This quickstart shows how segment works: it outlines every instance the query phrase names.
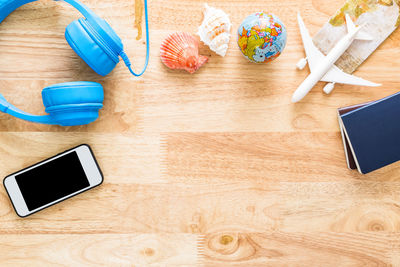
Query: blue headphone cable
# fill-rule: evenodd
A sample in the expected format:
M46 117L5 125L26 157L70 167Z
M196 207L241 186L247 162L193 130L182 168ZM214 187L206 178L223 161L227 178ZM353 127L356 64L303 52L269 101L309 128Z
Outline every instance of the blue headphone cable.
M128 57L124 51L121 52L120 55L123 60L125 64L133 75L137 77L143 75L148 65L149 59L150 49L149 42L149 38L148 13L147 0L143 0L144 2L145 21L146 35L146 57L143 69L142 70L140 73L136 73L132 70L131 65L132 65ZM140 0L134 0L137 1L142 1Z

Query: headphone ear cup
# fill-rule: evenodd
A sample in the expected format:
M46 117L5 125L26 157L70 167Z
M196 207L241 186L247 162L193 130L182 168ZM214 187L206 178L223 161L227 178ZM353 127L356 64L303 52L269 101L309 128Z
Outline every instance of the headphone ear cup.
M119 55L114 52L108 48L104 41L94 29L86 19L81 18L81 19L74 21L67 26L65 33L65 37L67 41L71 47L94 71L100 75L105 76L113 70L119 61Z
M69 82L67 83L63 83L57 84L44 88L42 92L42 98L47 112L57 124L64 126L70 126L83 125L95 121L98 117L99 111L103 106L104 95L103 88L99 83L91 82Z

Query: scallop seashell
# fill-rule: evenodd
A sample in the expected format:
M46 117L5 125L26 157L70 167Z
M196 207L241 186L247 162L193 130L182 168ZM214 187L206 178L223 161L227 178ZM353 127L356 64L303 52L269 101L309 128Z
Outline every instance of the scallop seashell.
M168 67L172 69L183 69L189 72L189 73L193 73L197 70L204 64L208 61L208 58L199 54L198 42L191 34L183 32L178 32L170 35L165 39L161 45L160 50L160 56L163 63Z
M209 46L211 50L215 52L219 55L223 57L225 56L227 51L230 38L231 23L228 15L223 11L213 7L209 7L206 3L205 5L204 18L202 23L199 27L197 35L198 34L202 42Z

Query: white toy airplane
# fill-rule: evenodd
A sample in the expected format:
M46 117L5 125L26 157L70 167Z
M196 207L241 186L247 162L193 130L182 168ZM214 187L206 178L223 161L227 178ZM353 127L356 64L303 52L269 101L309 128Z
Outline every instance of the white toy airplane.
M335 83L348 84L364 86L380 86L380 85L346 73L341 70L333 64L340 58L340 56L345 52L355 39L364 40L372 40L372 37L360 31L363 26L356 26L352 21L348 14L346 14L346 21L348 33L331 49L327 56L324 56L314 44L310 35L304 24L304 23L299 13L298 16L298 21L303 42L306 54L306 58L301 59L296 65L298 69L303 69L308 62L311 73L298 88L294 93L292 98L292 102L298 102L313 88L318 81L324 81L329 83L324 87L323 91L328 94L333 90Z

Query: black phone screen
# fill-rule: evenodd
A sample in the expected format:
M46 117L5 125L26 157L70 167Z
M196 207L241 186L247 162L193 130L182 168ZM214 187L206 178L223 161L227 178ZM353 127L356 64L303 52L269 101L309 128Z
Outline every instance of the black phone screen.
M33 210L83 189L89 187L89 182L76 152L73 151L69 153L30 170L15 176L19 188L30 212Z

